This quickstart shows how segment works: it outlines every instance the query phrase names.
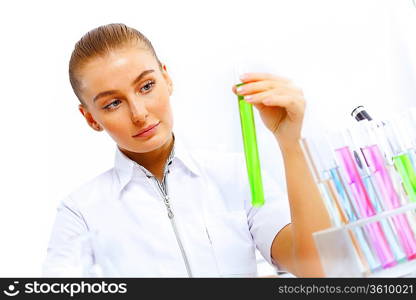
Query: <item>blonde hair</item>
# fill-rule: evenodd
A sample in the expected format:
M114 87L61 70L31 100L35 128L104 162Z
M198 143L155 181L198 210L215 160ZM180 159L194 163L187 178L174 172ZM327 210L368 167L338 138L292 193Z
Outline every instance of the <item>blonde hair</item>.
M88 62L97 57L104 56L112 50L120 49L124 46L135 45L139 46L151 52L157 61L160 68L162 69L162 65L150 41L141 33L137 30L119 22L98 27L88 32L76 43L69 62L69 79L74 92L81 104L85 105L85 104L80 94L81 89L80 87L79 72Z

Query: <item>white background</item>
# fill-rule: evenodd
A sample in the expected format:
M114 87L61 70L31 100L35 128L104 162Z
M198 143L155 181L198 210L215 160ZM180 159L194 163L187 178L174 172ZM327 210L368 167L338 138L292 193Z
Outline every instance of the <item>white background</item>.
M174 79L175 91L171 99L174 111L175 131L183 136L190 147L208 147L242 152L241 137L235 96L231 92L234 62L245 60L250 71L266 71L290 78L305 91L308 109L304 126L304 136L320 135L325 128L348 127L349 113L358 104L364 104L375 117L384 118L393 112L399 112L411 106L416 90L416 9L409 0L348 0L164 1L12 1L0 4L1 45L0 50L1 114L0 199L0 276L18 277L39 275L58 201L86 181L112 166L115 146L106 133L96 133L87 126L77 108L77 100L71 89L67 73L68 61L75 42L89 30L103 24L121 22L138 29L150 39ZM263 168L274 174L278 183L285 188L282 166L277 144L258 121L258 136Z

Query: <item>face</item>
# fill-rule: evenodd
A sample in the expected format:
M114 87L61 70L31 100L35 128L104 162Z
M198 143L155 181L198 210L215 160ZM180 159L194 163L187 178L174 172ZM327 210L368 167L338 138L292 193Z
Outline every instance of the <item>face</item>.
M81 112L91 127L98 131L105 130L109 134L122 150L138 153L145 153L158 149L167 143L172 135L173 118L169 100L172 90L172 83L164 65L162 71L155 58L149 51L132 46L114 50L104 57L95 58L80 69L81 95L86 105L78 106Z

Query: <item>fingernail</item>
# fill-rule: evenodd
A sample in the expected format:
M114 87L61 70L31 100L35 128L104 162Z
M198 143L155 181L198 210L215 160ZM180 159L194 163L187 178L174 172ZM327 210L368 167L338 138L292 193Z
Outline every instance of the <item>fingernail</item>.
M245 73L245 74L240 75L240 80L243 81L247 79L248 78L248 74Z
M237 92L237 93L241 94L244 90L244 89L241 85L239 88L238 86L236 90Z
M252 101L253 99L253 97L251 96L244 96L244 100L248 102Z

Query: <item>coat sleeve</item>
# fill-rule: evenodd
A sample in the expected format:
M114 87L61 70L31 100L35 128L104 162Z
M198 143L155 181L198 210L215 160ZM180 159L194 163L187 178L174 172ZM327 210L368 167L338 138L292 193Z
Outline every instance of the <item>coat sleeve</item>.
M69 197L67 197L58 206L47 250L47 255L42 267L42 277L78 277L83 276L83 268L92 262L92 253L88 238L88 227L81 214Z

